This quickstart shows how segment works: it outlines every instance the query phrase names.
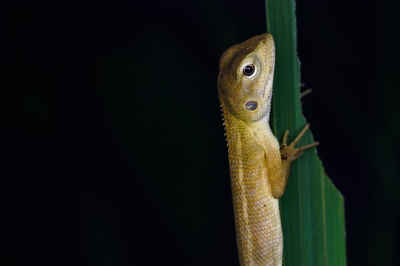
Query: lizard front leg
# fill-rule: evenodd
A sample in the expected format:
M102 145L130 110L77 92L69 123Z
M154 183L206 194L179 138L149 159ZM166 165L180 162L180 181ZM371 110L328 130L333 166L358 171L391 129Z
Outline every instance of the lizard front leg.
M320 143L316 142L310 144L299 147L295 147L298 142L309 128L309 124L307 124L292 142L288 146L287 141L289 133L288 129L284 133L282 142L280 146L280 151L270 152L266 158L269 175L269 179L271 184L271 188L272 194L274 198L280 198L283 194L285 190L290 172L291 163L304 154L304 151L316 146Z
M289 130L286 130L284 133L280 150L281 154L282 176L284 185L281 192L283 194L287 183L290 172L290 168L293 161L294 161L303 155L305 150L318 146L319 142L313 142L313 143L298 147L295 146L309 128L310 124L306 124L306 125L293 141L287 146L287 141L289 134Z

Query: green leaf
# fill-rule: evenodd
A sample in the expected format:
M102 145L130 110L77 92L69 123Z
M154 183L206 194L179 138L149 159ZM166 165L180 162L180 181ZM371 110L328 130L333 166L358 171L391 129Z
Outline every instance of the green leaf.
M313 149L308 151L293 164L286 191L280 202L284 242L284 264L288 266L315 265L328 265L337 266L346 265L344 215L343 198L324 172L322 164L314 148ZM294 0L266 0L267 31L274 36L276 47L276 63L274 79L274 92L271 118L273 131L280 140L284 131L287 127L291 133L292 139L303 128L306 122L302 114L300 98L300 75L296 47L296 29L295 6ZM298 145L303 145L314 142L311 132L307 132Z

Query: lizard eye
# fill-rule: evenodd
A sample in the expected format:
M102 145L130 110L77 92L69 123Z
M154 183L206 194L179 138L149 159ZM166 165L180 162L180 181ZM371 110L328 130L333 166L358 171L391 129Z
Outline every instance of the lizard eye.
M246 76L250 76L254 73L255 69L255 66L251 64L246 66L243 69L243 74Z

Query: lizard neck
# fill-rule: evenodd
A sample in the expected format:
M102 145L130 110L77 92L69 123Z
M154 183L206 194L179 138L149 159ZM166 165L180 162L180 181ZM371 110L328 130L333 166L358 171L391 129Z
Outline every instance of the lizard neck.
M231 151L239 149L240 150L246 148L239 144L241 143L245 143L249 144L260 145L261 143L273 147L265 147L263 144L263 148L270 148L279 149L279 145L276 139L271 130L269 123L269 114L257 121L249 123L247 123L240 119L234 116L225 108L222 99L221 104L224 120L224 125L225 127L228 145L228 149ZM251 147L251 145L247 147Z

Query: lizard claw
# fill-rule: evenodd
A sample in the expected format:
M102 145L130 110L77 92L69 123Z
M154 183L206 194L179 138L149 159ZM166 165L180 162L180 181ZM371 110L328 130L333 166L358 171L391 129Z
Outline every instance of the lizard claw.
M289 146L291 147L295 147L295 146L305 133L309 128L310 124L308 122L305 127L302 130L290 144Z
M305 133L309 128L310 124L306 124L306 125L302 130L296 137L288 146L287 144L287 140L289 133L287 129L284 133L281 146L281 159L284 160L294 161L303 155L305 150L312 148L320 144L317 142L298 147L296 147L296 145Z
M287 140L289 135L289 131L287 128L284 133L281 146L287 146Z

